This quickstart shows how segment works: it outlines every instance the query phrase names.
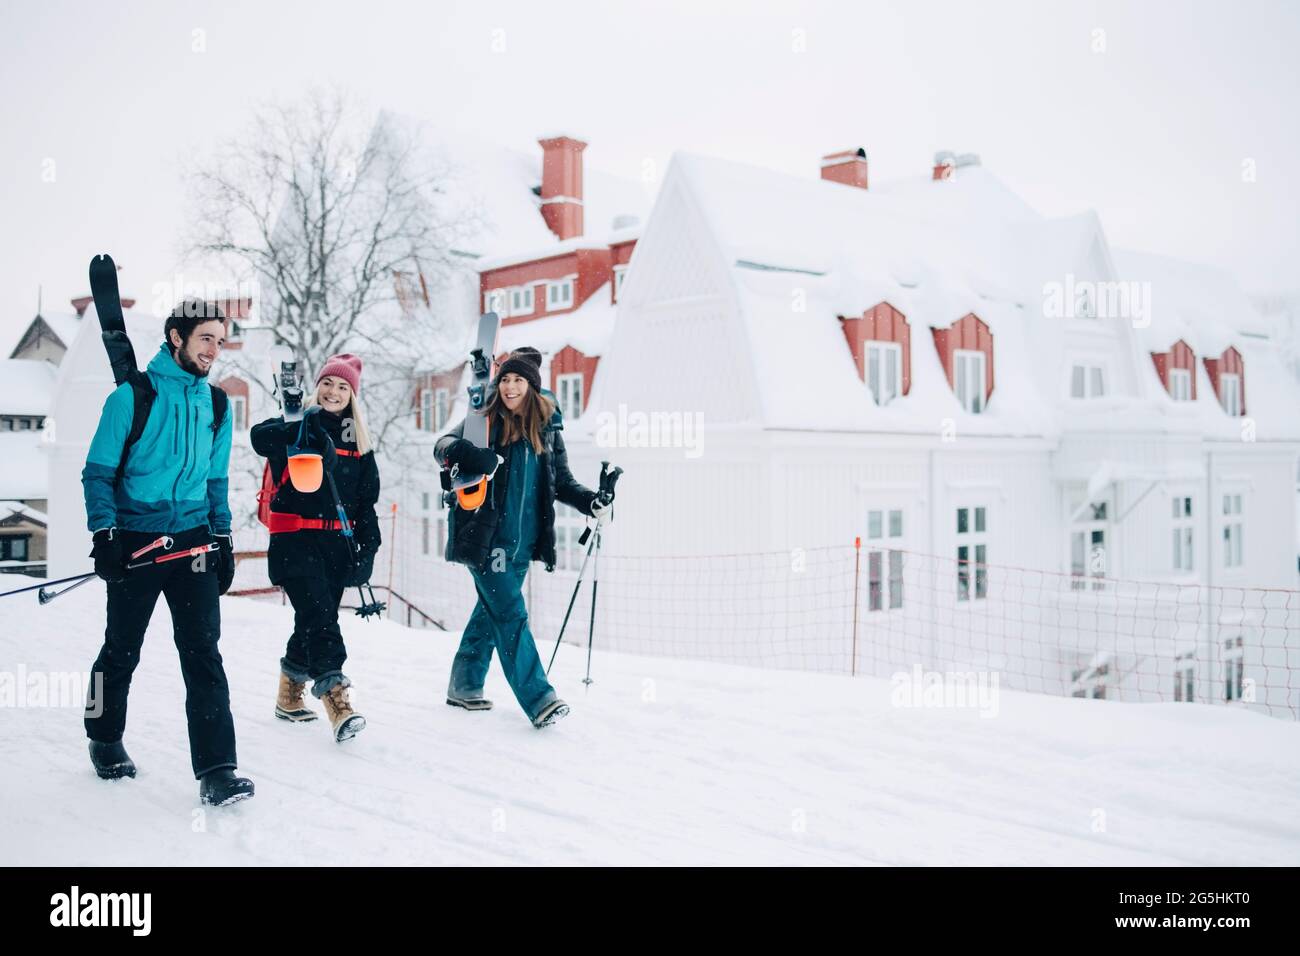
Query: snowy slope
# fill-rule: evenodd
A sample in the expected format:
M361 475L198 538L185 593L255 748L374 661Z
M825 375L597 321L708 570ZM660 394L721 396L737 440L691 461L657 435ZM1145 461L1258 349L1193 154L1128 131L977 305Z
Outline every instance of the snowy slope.
M127 744L142 773L134 781L100 782L90 770L77 709L0 708L0 864L639 864L1300 864L1300 726L1246 712L1195 705L1135 705L1002 693L997 717L983 718L974 710L891 707L889 682L596 654L593 686L584 692L580 649L562 648L556 684L575 712L555 728L538 733L521 717L495 667L488 685L497 709L470 715L441 702L455 636L351 619L345 624L358 703L372 725L347 746L333 744L322 722L293 726L272 718L277 659L290 623L289 608L243 599L225 599L223 651L231 680L241 765L258 785L254 801L201 813L188 765L180 678L166 610L157 610L133 687ZM0 673L87 670L102 632L103 587L97 581L41 609L33 597L6 598L0 641Z

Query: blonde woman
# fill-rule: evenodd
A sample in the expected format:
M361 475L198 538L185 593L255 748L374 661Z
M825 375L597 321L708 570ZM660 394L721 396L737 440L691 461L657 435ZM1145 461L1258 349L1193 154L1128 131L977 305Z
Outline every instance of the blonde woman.
M337 614L345 588L368 582L381 538L375 507L380 488L379 475L359 402L362 359L347 353L330 356L318 376L315 393L305 401L305 431L312 449L322 453L324 467L330 470L360 550L354 567L327 482L311 493L300 492L284 479L271 501L271 541L268 554L269 580L283 588L295 610L295 626L282 659L275 713L281 719L298 722L317 719L303 696L310 679L313 695L322 701L337 742L349 739L365 727L365 718L353 710L347 691L352 684L342 670L347 656ZM254 451L267 458L276 481L287 473L287 449L298 441L300 424L277 417L254 426L250 435Z

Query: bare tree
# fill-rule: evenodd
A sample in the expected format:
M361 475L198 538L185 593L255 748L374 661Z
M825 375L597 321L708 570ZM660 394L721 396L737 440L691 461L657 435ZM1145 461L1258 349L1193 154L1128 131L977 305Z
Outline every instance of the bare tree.
M218 150L210 161L187 172L195 209L187 237L187 253L212 260L258 290L259 324L272 327L276 343L290 346L307 369L318 370L330 354L347 350L366 357L366 407L376 445L399 444L400 422L411 417L411 385L418 372L448 368L460 361L465 323L472 315L456 297L456 274L464 275L466 259L457 246L480 227L474 205L456 192L454 165L425 148L418 128L383 114L373 119L338 91L315 91L299 102L270 104L257 110L246 135ZM231 353L227 363L261 388L268 388L266 369L241 367L257 358Z

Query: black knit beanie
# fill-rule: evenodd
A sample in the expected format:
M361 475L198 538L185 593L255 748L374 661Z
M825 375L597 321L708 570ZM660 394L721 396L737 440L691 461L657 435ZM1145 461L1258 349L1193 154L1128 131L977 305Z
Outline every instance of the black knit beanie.
M501 379L505 374L514 373L526 379L534 391L540 392L541 388L540 368L528 356L521 356L518 352L514 352L501 364L492 385L499 388Z

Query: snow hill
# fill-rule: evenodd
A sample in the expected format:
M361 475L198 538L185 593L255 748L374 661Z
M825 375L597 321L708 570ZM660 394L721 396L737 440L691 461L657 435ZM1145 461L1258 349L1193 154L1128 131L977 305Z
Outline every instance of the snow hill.
M89 767L79 709L35 706L32 674L89 670L103 630L103 587L97 580L42 609L32 594L3 599L0 612L0 681L8 675L10 696L0 710L0 865L517 864L1227 864L1300 864L1300 725L1239 710L1186 704L1128 704L1002 692L992 719L971 708L894 707L889 680L802 674L595 652L592 687L583 688L584 650L563 646L552 677L574 712L554 728L535 732L520 713L494 664L488 688L498 705L491 713L466 713L442 703L456 636L351 618L344 622L358 706L371 724L354 742L335 745L322 721L294 726L272 718L278 659L291 625L290 608L243 598L223 600L223 651L231 684L242 771L256 780L256 799L225 809L200 810L188 760L181 680L167 612L160 600L134 682L126 743L141 772L134 781L100 782ZM8 574L0 591L26 582Z

